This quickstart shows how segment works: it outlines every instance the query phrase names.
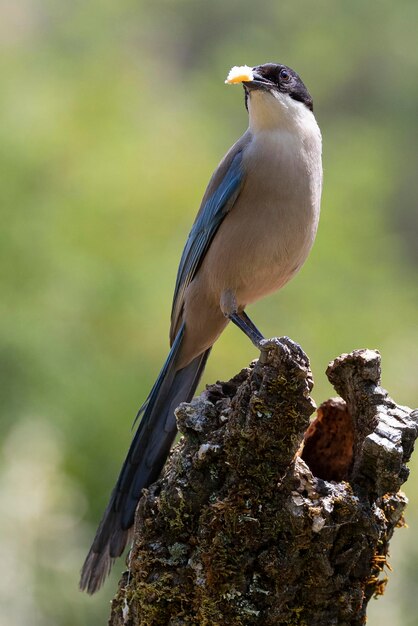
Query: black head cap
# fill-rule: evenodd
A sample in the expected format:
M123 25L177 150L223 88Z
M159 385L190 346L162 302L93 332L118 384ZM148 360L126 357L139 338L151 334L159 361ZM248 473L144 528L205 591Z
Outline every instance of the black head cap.
M313 112L313 101L305 85L297 73L287 66L281 64L269 63L253 67L254 81L244 83L246 90L257 89L268 89L266 90L276 89L283 93L289 94L292 98L305 104Z

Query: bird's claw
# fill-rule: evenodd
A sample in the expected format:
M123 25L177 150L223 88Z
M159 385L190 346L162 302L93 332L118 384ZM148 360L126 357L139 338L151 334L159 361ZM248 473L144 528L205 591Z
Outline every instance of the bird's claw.
M278 339L263 339L258 342L258 347L260 351L259 363L263 365L267 362L269 351L273 348L277 347Z
M259 363L263 365L267 362L268 358L269 351L280 346L287 349L292 354L299 358L300 360L305 361L307 358L303 350L300 345L288 337L284 336L279 338L263 339L258 342L258 347L260 351Z

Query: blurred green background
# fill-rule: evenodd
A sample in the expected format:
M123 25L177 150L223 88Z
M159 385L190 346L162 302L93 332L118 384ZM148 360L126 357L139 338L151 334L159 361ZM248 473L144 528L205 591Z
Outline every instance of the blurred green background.
M250 308L251 315L267 336L286 334L299 342L312 359L317 403L334 394L323 373L330 358L359 347L379 348L383 359L383 383L398 403L417 405L417 161L418 60L416 34L418 7L416 0L344 1L204 0L108 1L25 0L0 3L1 336L0 341L1 431L0 520L0 623L10 626L104 625L123 561L116 563L112 579L94 599L77 592L78 573L130 441L132 421L167 354L170 305L177 266L185 239L211 173L226 150L247 127L242 90L222 84L231 65L281 61L295 68L310 88L324 139L324 190L319 233L312 254L299 276L280 293ZM409 497L408 529L399 530L392 544L390 581L385 598L370 604L369 625L411 626L418 624L418 454L406 490ZM257 354L241 332L229 327L213 351L203 382L231 376Z

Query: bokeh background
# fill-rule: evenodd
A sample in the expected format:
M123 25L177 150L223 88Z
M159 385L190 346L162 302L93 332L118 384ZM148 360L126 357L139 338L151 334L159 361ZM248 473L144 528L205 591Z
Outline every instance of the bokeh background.
M230 65L281 61L297 69L310 89L324 140L324 189L321 220L316 245L301 274L281 292L252 307L250 313L266 335L285 334L300 342L311 358L315 379L314 397L318 403L334 394L323 373L330 358L359 347L379 348L383 359L383 384L400 404L417 405L417 163L418 54L416 37L418 6L416 0L345 1L203 0L89 0L23 0L16 2L0 1L0 239L1 321L0 340L1 446L0 471L0 623L10 626L95 625L106 623L109 606L123 562L117 562L112 579L93 599L77 591L78 573L131 438L130 426L166 355L171 297L180 253L209 177L224 152L246 128L247 120L241 88L222 84ZM418 624L418 454L407 487L409 528L398 531L391 550L392 571L385 598L370 603L369 625L411 626ZM237 329L229 327L213 351L203 382L231 376L257 354Z

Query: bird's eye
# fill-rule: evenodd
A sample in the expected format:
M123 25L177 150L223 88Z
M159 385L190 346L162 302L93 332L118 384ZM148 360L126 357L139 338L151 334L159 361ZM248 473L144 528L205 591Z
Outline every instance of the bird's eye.
M280 72L279 76L282 81L285 82L289 82L289 81L291 77L288 71L284 69L283 68Z

